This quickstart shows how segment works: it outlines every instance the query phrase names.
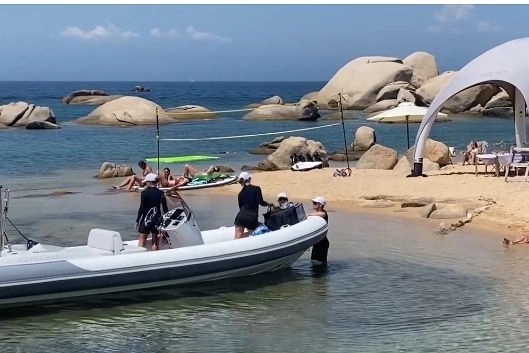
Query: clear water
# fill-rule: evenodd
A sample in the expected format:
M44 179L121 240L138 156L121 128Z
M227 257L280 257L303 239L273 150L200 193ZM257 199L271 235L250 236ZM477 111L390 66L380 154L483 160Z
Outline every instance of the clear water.
M467 226L447 236L436 235L431 224L338 212L330 206L330 243L329 268L322 272L312 268L306 254L289 270L253 277L196 285L124 293L0 312L0 352L218 352L520 352L526 350L529 302L526 289L529 285L526 269L529 247L502 248L498 236L477 233ZM125 92L137 83L4 83L0 85L0 103L22 100L52 107L64 127L57 131L30 131L15 129L0 132L0 148L4 164L0 182L13 190L9 216L22 232L39 241L65 245L84 244L90 228L95 226L120 231L125 239L136 238L133 229L139 194L108 192L112 180L99 180L92 178L104 160L132 163L155 152L154 127L142 127L122 129L78 126L69 122L94 108L61 106L60 97L81 88L105 89L111 93ZM238 108L278 93L290 102L319 87L323 83L200 83L192 87L187 83L140 83L153 89L154 100L166 106L196 103L215 110ZM435 125L431 136L461 149L471 138L510 142L513 138L513 120L460 118L452 122ZM216 120L164 126L162 134L168 136L205 136L263 132L307 126L312 123L292 122L243 122L238 115L227 115ZM214 196L201 190L182 193L196 213L200 226L205 229L231 224L237 207L235 198ZM178 145L163 143L163 154L216 153L225 150L221 160L237 165L258 160L246 152L264 139ZM405 126L368 124L361 113L348 114L348 138L359 125L374 125L379 143L402 150L406 147ZM341 130L321 129L305 135L322 141L329 149L342 147ZM73 192L62 196L49 195L58 190ZM8 226L10 238L17 239L15 230Z

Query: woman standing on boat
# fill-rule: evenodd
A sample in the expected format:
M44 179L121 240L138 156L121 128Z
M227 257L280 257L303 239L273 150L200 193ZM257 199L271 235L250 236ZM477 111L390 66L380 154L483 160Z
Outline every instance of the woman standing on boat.
M246 237L258 227L259 225L258 219L259 205L263 206L267 206L270 204L263 200L262 192L260 187L251 184L251 175L247 172L241 172L238 178L238 183L241 184L242 188L238 195L238 199L239 211L235 218L235 239Z

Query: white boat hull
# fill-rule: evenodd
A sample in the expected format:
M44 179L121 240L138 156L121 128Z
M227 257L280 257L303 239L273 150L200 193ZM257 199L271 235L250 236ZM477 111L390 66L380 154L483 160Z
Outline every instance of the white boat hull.
M36 245L36 249L13 254L4 249L0 258L0 307L29 304L42 301L98 294L216 280L232 277L246 276L273 271L289 266L294 262L308 249L323 238L327 232L327 223L321 217L308 217L305 221L276 231L253 237L233 240L234 227L223 228L202 232L205 245L200 245L149 252L137 247L137 241L125 242L124 250L115 254L104 250L92 249L86 246L67 248L52 247L52 252Z

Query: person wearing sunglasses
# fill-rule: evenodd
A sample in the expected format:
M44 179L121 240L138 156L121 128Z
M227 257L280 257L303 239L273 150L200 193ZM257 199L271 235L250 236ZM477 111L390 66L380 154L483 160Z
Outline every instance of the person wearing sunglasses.
M317 243L312 247L311 260L312 264L317 265L326 265L329 245L329 241L326 235L322 240ZM328 224L328 216L327 212L324 208L326 204L325 198L318 196L312 199L313 205L313 211L308 216L318 216L323 218Z

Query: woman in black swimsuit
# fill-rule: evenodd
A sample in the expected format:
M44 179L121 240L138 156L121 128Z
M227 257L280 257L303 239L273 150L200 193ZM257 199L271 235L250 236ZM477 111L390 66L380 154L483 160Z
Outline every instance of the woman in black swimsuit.
M270 204L263 200L261 189L259 186L251 185L251 175L246 172L242 172L239 176L238 181L242 188L238 195L239 212L237 214L234 221L235 227L235 239L246 237L259 226L258 217L259 205L263 206L267 206Z

